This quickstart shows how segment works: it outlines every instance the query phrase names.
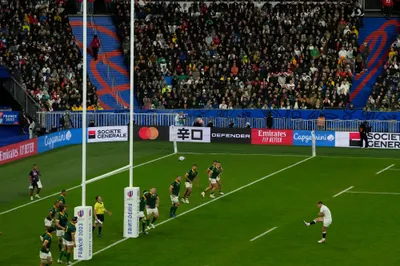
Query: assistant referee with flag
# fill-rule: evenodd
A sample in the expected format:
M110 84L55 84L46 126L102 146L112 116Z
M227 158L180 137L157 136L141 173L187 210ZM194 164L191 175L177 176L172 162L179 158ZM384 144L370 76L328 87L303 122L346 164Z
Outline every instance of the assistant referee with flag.
M106 209L105 210L104 203L102 200L101 196L96 196L96 202L94 206L95 222L94 220L93 231L94 231L97 225L99 226L98 235L100 237L102 237L102 230L104 219L104 213L107 213L108 215L112 215L112 213Z

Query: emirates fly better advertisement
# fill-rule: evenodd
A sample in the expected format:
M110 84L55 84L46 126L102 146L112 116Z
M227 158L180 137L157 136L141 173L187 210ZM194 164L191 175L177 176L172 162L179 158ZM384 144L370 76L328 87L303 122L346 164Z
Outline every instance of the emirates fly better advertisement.
M252 129L251 134L251 144L275 145L293 145L293 131L291 130L285 130L265 129Z

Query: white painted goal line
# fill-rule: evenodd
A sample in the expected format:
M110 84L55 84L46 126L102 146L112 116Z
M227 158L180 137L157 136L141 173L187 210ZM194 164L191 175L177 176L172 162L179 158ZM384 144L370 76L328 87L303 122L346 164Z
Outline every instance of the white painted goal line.
M333 198L334 198L342 194L347 192L353 188L355 187L353 186L351 186L338 193L333 196Z
M126 171L129 170L129 165L125 166L117 169L107 173L94 178L90 179L86 181L86 185L106 178ZM60 192L56 192L56 193L42 197L41 198L18 206L2 212L0 212L0 215L3 215L19 209L39 202L49 198L54 197L60 194ZM173 153L166 155L146 162L136 165L133 166L133 168L137 168L163 159L165 159L175 154ZM82 184L66 189L68 191L74 190L80 188Z
M181 213L174 218L170 218L166 220L162 221L156 225L156 227L160 226L173 220L194 211L207 205L239 191L262 181L269 178L270 177L292 168L309 160L315 157L309 157L307 158L302 160L281 169L270 174L260 178L247 184L240 187L232 191L225 193L225 194L206 202L199 205L186 211ZM130 238L123 238L109 245L93 253L93 257L94 256L115 246L129 239ZM74 265L79 263L83 261L76 261L71 264Z

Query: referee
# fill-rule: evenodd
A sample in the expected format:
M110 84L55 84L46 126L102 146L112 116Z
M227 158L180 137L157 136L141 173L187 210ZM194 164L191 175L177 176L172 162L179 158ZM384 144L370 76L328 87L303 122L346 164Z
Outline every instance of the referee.
M98 224L99 227L98 234L99 237L102 237L102 228L104 220L104 213L108 213L106 214L111 215L113 214L106 209L105 210L104 204L102 201L102 200L101 196L96 196L96 202L94 206L95 222L94 220L93 232Z

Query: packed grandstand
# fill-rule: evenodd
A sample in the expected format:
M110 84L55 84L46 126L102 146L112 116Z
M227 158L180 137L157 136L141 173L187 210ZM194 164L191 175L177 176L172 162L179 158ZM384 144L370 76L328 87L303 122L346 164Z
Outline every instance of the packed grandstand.
M182 2L136 1L135 40L135 56L134 60L136 97L143 109L239 109L296 109L354 108L350 97L353 81L357 76L368 71L369 43L358 40L359 31L363 26L363 12L357 1L333 2L254 2L250 1L236 2ZM1 2L0 25L0 64L6 67L21 85L40 105L43 110L81 110L82 96L82 55L70 24L66 1L3 1ZM400 91L398 84L399 69L397 61L397 53L400 41L395 41L387 59L383 73L378 77L364 108L368 110L390 110L399 109ZM117 1L113 7L114 13L113 17L127 69L129 67L130 43L130 1ZM96 88L88 78L88 106L94 110L102 107Z

